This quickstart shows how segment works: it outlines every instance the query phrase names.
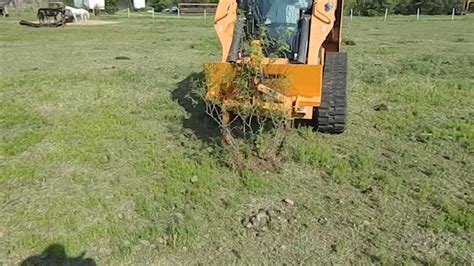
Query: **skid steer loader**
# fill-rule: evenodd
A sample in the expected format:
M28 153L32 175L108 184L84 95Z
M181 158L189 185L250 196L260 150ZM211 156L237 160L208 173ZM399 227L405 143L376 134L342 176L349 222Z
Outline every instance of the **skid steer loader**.
M314 127L317 131L336 134L344 132L346 125L346 113L347 55L340 52L343 0L220 0L216 11L214 26L222 47L222 62L204 64L208 99L218 99L223 102L222 115L226 117L240 105L244 104L235 98L239 89L225 77L237 71L239 64L248 61L251 55L248 43L253 47L261 47L261 51L265 58L260 61L261 76L255 77L256 89L253 97L268 104L262 108L277 108L286 112L293 121L299 121ZM284 90L273 88L269 79L282 76L287 82L287 86ZM281 48L277 46L286 46L283 52L271 53ZM266 41L262 45L262 35Z

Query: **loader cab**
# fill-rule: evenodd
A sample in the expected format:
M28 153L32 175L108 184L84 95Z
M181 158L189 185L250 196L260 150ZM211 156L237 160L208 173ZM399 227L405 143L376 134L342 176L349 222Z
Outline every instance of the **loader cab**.
M258 7L260 13L262 17L261 19L263 25L259 25L260 27L264 27L267 32L269 38L276 42L276 51L272 51L289 58L292 56L291 50L295 50L297 44L297 40L299 28L299 24L302 14L306 13L310 10L313 0L283 0L279 1L265 0L256 0L255 3Z

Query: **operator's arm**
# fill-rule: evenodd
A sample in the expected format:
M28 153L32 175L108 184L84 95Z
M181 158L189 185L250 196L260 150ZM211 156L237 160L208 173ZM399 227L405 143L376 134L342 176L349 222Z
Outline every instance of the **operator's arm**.
M265 24L267 25L276 22L278 7L277 9L277 4L275 4L273 3L265 16Z
M299 0L297 4L295 5L300 9L306 9L310 7L313 1L311 0Z

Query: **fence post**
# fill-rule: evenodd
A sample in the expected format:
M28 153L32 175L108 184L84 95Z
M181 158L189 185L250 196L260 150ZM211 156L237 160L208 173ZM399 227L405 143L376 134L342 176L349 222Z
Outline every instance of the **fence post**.
M353 9L350 9L350 21L353 21Z
M385 12L384 21L387 21L388 12L388 8L386 8Z
M419 21L420 17L420 8L418 8L417 11L417 21Z
M130 12L130 8L127 8L127 14L129 20L131 16Z
M179 20L180 17L180 7L178 7L177 14Z
M454 21L455 13L455 8L453 8L452 11L452 21Z
M155 10L156 9L152 8L152 18L155 19Z
M208 18L207 17L207 12L205 8L204 10L204 19Z

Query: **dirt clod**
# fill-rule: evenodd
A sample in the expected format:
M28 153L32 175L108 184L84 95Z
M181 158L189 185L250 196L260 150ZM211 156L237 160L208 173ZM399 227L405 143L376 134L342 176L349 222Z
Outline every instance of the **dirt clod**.
M150 242L146 240L139 240L140 243L145 246L150 246Z
M376 105L373 107L374 111L388 111L389 109L387 105L385 104L380 104Z
M289 205L293 205L292 206L294 205L294 201L290 199L287 198L283 200L283 202Z
M183 223L185 218L184 218L183 214L179 213L175 213L173 216L173 218L174 222L178 224L182 224Z
M323 225L327 224L328 220L327 218L323 217L319 218L317 219L319 220L317 220L319 224Z
M169 239L167 235L164 236L159 238L158 240L158 244L165 245L167 245L168 241L168 239Z
M192 176L190 180L190 182L194 184L198 182L199 180L197 176Z
M239 251L235 249L234 249L231 251L234 256L239 259L241 259L241 256Z
M265 232L273 230L279 230L292 224L296 222L295 216L287 211L277 208L262 208L247 217L243 218L241 222L244 227L259 232Z
M115 60L130 60L130 58L125 56L119 56L115 57Z
M343 42L345 45L352 46L356 45L356 42L352 40L348 39L344 40L343 41Z

